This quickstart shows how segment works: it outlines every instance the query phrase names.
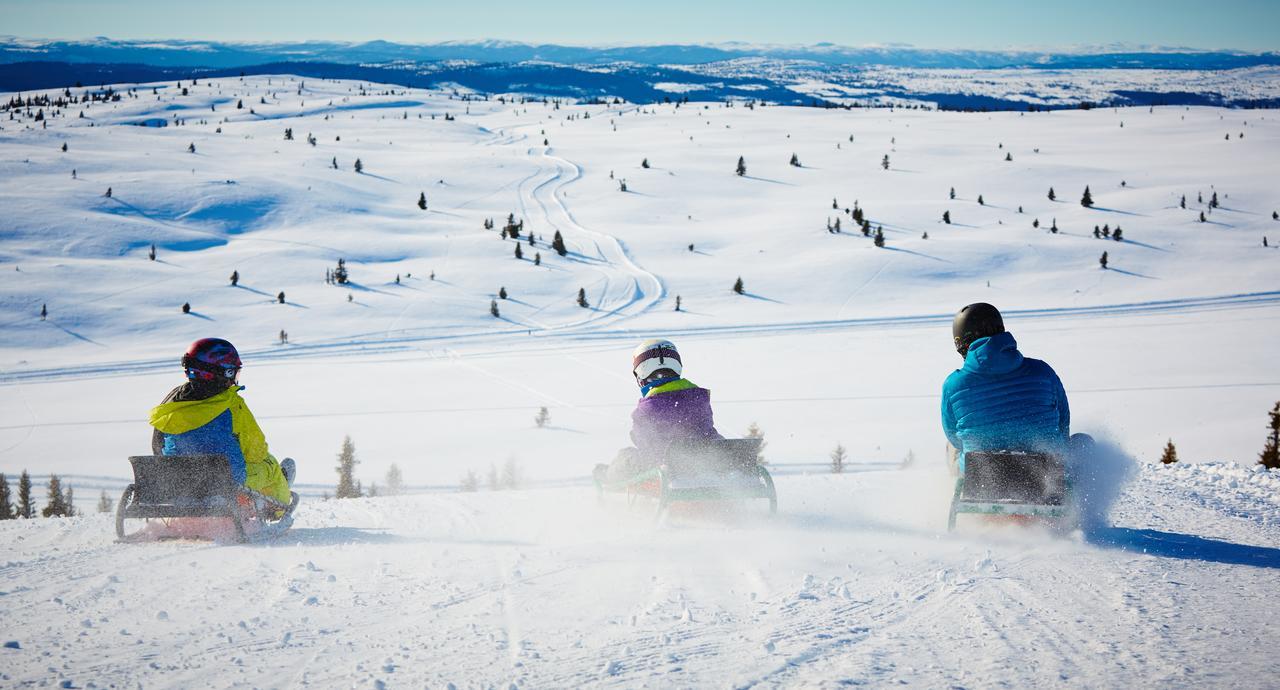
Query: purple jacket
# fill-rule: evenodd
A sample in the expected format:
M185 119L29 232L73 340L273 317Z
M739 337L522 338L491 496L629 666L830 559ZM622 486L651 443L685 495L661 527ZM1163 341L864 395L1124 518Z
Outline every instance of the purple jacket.
M633 425L631 440L644 457L659 458L672 441L688 439L723 439L714 427L709 390L700 388L685 379L679 379L650 390L648 395L640 400L632 414Z

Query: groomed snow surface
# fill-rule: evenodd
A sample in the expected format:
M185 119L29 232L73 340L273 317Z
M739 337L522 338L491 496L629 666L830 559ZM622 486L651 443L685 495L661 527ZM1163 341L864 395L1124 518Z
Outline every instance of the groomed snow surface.
M118 102L46 112L47 129L22 110L0 128L0 472L60 475L75 487L81 518L0 522L0 686L744 687L914 684L925 687L1272 687L1280 673L1275 585L1280 566L1280 475L1255 468L1268 411L1279 397L1280 283L1275 162L1280 159L1280 123L1267 111L1168 108L1042 113L851 112L716 104L583 106L460 100L448 93L279 77L141 86ZM1025 352L1053 363L1071 395L1074 431L1093 433L1112 447L1086 528L1068 535L966 519L956 535L944 531L951 481L942 458L937 389L959 360L949 346L950 313L979 299L1000 305ZM277 455L298 457L302 502L293 531L269 545L180 542L116 545L110 517L91 513L102 489L116 498L128 475L127 456L148 452L147 410L180 380L176 358L191 339L227 336L245 354L244 391ZM635 392L627 367L633 344L656 334L677 340L691 379L712 389L719 429L740 436L753 421L764 429L781 505L773 520L760 505L680 510L656 524L649 504L597 498L585 477L625 443ZM365 487L400 466L409 495L323 502L343 435L355 441ZM456 493L459 477L512 463L522 472L525 490ZM539 237L521 249L481 225L511 212ZM855 200L888 241L879 249L851 223ZM827 474L827 455L838 442L849 450L849 472ZM355 284L336 288L321 279L343 257ZM1183 462L1166 468L1153 462L1171 437ZM1123 227L1124 241L1093 239L1100 224ZM548 246L559 229L570 251L560 258ZM540 430L532 418L545 405L552 422ZM1096 208L1077 203L1087 184Z

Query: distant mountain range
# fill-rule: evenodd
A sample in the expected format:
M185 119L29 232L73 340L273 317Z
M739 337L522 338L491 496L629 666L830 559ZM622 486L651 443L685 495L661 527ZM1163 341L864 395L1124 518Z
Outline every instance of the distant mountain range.
M78 63L127 63L171 67L230 68L277 62L319 62L353 64L405 61L426 62L454 60L511 63L541 61L565 64L606 64L626 62L648 65L688 65L748 58L767 58L777 60L805 60L828 65L877 65L902 67L988 69L1015 68L1071 69L1098 68L1222 70L1265 65L1280 65L1280 52L1206 51L1159 47L1102 46L1060 51L1013 50L1009 51L939 50L900 46L851 47L825 43L804 46L737 43L585 47L492 40L412 44L375 41L355 43L323 41L292 43L230 43L183 40L116 40L103 37L72 41L43 41L0 36L0 63L43 61Z
M371 42L230 43L184 40L116 40L103 37L76 41L45 41L0 36L0 90L15 91L249 74L289 73L316 78L346 78L417 87L459 88L484 93L512 93L571 98L620 97L637 103L687 96L695 100L752 99L791 105L873 105L921 103L944 108L1007 109L1076 107L1082 103L1280 106L1280 52L1205 51L1157 47L1108 46L1056 51L933 50L898 45L850 47L824 43L805 46L746 44L617 46L589 47L497 41L454 41L430 44Z

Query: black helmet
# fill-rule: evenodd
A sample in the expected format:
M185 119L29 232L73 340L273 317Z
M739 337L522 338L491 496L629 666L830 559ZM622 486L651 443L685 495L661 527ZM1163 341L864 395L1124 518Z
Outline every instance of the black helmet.
M962 356L966 356L969 347L975 340L1006 332L1001 315L997 308L987 303L975 303L963 307L954 317L952 329L953 333L953 339L957 352Z

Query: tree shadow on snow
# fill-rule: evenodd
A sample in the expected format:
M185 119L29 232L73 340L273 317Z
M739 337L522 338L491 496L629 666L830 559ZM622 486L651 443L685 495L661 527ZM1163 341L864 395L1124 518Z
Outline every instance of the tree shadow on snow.
M1158 278L1122 269L1111 267L1107 270L1121 274L1140 278L1158 280Z
M232 287L243 290L259 295L266 297L270 297L272 296L263 291L246 286L238 284Z
M1144 214L1138 213L1103 207L1095 205L1090 208L1093 210L1110 213L1139 217L1148 217Z
M193 310L189 312L190 316L200 319L208 321L216 321L211 317L203 314Z
M778 304L785 304L785 302L753 293L744 291L742 295L749 298Z
M1116 527L1093 529L1085 536L1088 543L1096 546L1166 558L1201 561L1231 565L1240 565L1276 569L1280 569L1280 548L1245 545L1192 535L1153 530Z
M77 339L94 345L105 346L105 345L90 338L73 331L52 321L45 321L67 334Z
M796 186L795 184L783 181L749 175L743 175L742 178L787 186Z

